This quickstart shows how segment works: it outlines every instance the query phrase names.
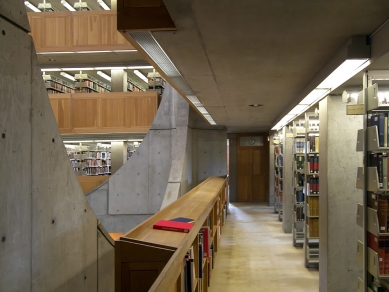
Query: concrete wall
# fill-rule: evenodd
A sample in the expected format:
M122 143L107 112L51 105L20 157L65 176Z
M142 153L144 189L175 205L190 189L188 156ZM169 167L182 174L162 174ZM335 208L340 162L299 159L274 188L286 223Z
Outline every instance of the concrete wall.
M95 211L98 218L109 232L125 232L131 229L178 198L186 193L192 188L210 176L226 176L226 131L225 127L211 126L205 122L171 86L166 86L159 109L150 129L139 148L123 166L104 185L87 195L88 200Z
M28 33L28 22L23 1L2 1L0 5L0 99L0 151L3 157L0 167L0 291L98 291L98 286L105 287L104 291L113 291L114 279L112 271L99 270L99 266L109 266L113 261L113 243L107 240L105 236L98 238L98 234L105 231L98 231L98 222L81 189L69 162L42 79L31 37Z
M351 287L356 287L357 278L362 274L362 267L356 262L357 240L363 238L363 230L356 225L356 208L358 203L362 203L362 190L356 189L357 167L362 165L363 161L361 153L356 152L357 130L363 127L363 116L346 116L346 105L341 103L341 97L329 96L320 102L320 211L319 238L320 242L319 255L320 264L319 277L321 292L338 292L349 291Z
M292 166L294 157L292 152L292 148L294 139L287 134L292 134L288 127L284 127L282 131L283 139L283 217L282 228L285 233L291 233L293 224L293 212L294 208L293 199L293 184L294 174Z

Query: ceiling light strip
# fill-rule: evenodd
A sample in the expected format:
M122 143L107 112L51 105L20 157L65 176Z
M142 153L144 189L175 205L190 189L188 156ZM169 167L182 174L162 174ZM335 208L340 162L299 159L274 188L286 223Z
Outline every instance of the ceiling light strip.
M61 0L61 4L70 11L75 11L77 10L73 8L67 1L63 0Z
M25 6L26 6L32 10L32 11L37 12L41 12L38 8L33 5L28 1L26 1L24 2Z
M206 109L202 105L189 85L178 70L162 48L154 37L150 32L128 32L128 35L132 37L139 45L149 56L167 76L181 91L192 103L199 111L212 125L216 125L216 123Z

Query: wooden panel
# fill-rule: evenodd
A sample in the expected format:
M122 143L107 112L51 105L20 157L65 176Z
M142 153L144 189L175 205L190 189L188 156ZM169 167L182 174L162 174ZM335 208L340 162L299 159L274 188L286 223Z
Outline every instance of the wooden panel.
M247 202L251 201L252 187L252 169L251 158L252 152L251 154L251 149L240 149L238 155L238 202Z
M253 171L252 196L252 201L261 202L268 202L268 193L267 189L268 183L268 178L266 170L266 163L263 163L267 156L264 152L264 148L260 146L260 148L252 150Z
M126 128L126 97L101 97L101 119L100 128L110 128L114 127L119 128Z
M134 48L123 36L117 29L117 16L116 11L85 11L83 12L53 12L41 13L29 12L28 17L31 29L31 34L35 43L37 52L52 52L90 50L94 51L105 50L133 50Z
M71 33L72 29L71 24L71 14L66 12L62 13L55 13L55 14L47 12L48 13L43 13L42 18L44 19L43 28L43 42L42 46L45 50L50 51L69 51L72 46L71 39Z
M43 30L44 24L43 25L44 20L41 16L40 13L28 13L28 17L30 25L31 33L35 46L37 52L39 52L43 45L43 38L44 34Z
M77 176L77 178L84 193L85 194L91 191L99 186L103 183L108 179L111 177L107 175L108 176Z
M268 172L269 164L269 143L267 139L267 133L259 134L249 133L251 134L238 134L238 144L239 142L238 151L238 201L243 202L268 202L269 180ZM240 138L249 136L263 136L263 146L240 146Z
M127 119L127 127L140 126L151 125L156 113L157 109L158 98L156 95L151 97L136 97L128 99L127 106L127 110L128 114Z
M101 44L100 34L101 28L101 19L100 15L93 12L78 12L77 14L73 14L73 45L75 50L87 50L91 47L99 47Z
M50 94L49 97L52 108L57 122L58 128L60 129L61 133L70 133L72 129L71 114L71 94Z
M118 49L124 49L121 47L125 46L129 46L128 42L117 29L117 15L115 14L109 14L105 15L101 15L101 45L104 46L118 46Z
M72 116L73 126L76 130L78 128L87 129L96 129L98 126L98 99L95 97L78 97L76 93L73 97L73 101ZM86 94L81 94L84 95Z

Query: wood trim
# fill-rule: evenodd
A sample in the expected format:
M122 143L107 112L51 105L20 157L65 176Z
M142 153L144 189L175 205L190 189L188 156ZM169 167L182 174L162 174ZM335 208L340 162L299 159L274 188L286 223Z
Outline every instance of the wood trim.
M154 0L148 1L130 0L117 0L118 22L118 30L133 31L173 31L177 29L165 5L162 0L156 1Z

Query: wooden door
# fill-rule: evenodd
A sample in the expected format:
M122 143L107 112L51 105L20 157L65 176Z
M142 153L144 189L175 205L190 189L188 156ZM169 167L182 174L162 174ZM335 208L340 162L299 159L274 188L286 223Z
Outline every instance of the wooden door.
M269 175L268 171L269 167L269 144L267 140L268 135L266 133L262 134L239 134L238 137L238 202L268 202L269 194ZM241 140L242 137L262 137L263 145L261 146L252 146L242 145Z

